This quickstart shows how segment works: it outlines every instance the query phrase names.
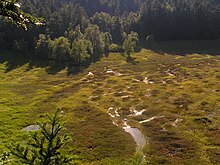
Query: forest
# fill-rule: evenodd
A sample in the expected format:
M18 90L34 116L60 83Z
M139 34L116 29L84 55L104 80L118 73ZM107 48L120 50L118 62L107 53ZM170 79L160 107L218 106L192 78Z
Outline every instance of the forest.
M33 25L28 25L28 31L23 30L9 23L6 19L1 19L0 32L0 41L1 49L12 50L20 52L24 55L36 58L60 61L71 61L72 66L82 68L87 66L92 62L98 60L104 54L111 52L120 52L124 51L123 43L132 45L132 49L127 51L134 51L138 50L138 44L145 42L148 37L152 38L157 41L192 40L205 40L218 39L220 32L220 9L218 1L206 0L144 0L96 0L92 1L82 0L77 0L73 1L69 0L47 0L43 1L39 0L33 0L27 1L23 0L21 3L22 9L26 12L45 19L45 26L37 27Z

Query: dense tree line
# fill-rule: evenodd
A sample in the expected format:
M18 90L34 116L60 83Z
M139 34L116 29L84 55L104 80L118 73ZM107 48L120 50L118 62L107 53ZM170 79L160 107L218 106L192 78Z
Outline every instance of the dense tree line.
M75 64L82 67L98 59L103 55L111 51L115 52L120 51L124 51L128 56L136 49L137 35L144 43L146 39L167 40L191 40L218 39L220 32L220 6L218 1L210 0L119 0L43 0L21 0L21 4L22 10L37 17L44 17L46 25L39 28L33 25L28 25L28 31L25 31L9 23L7 19L0 18L0 49L13 49L21 52L24 54L45 59L64 61L70 61Z
M162 1L156 0L146 0L139 10L140 18L138 24L136 28L138 32L142 34L143 38L150 34L155 35L156 39L161 40L191 40L198 39L196 40L205 39L214 39L218 38L219 34L220 13L219 6L215 4L215 2L211 0L166 0Z
M112 43L111 34L107 32L104 33L100 31L98 26L96 25L91 25L86 28L84 33L81 32L81 29L79 25L73 30L71 29L65 31L64 36L61 36L57 38L51 39L50 37L40 33L39 37L36 42L35 47L35 54L37 57L56 60L63 61L67 61L71 60L73 64L82 67L100 58L101 55L106 53L109 51L109 47Z
M115 13L119 12L119 14L123 14L124 11L130 12L134 11L133 12L138 10L142 2L143 4L144 0L91 0L93 1L85 0L76 0L76 2L80 4L84 7L87 12L88 15L91 16L97 12L104 12L108 13L112 15L117 14Z

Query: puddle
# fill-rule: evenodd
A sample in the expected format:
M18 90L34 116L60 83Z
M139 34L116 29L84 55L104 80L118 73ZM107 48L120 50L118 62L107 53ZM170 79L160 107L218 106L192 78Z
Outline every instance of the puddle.
M142 151L145 144L146 144L146 140L144 136L139 129L135 128L133 128L127 124L127 122L125 121L123 129L130 134L131 134L131 135L134 139L137 145L137 151L140 152Z
M24 131L36 131L40 130L40 126L38 125L32 125L28 126L22 129Z
M137 128L132 127L127 124L127 119L122 119L119 113L117 107L116 109L112 107L111 106L108 110L108 114L110 115L113 120L113 124L117 126L121 127L127 132L131 135L136 143L137 147L137 151L140 152L142 152L143 148L146 143L146 139L139 129ZM144 111L143 109L141 113L145 112Z

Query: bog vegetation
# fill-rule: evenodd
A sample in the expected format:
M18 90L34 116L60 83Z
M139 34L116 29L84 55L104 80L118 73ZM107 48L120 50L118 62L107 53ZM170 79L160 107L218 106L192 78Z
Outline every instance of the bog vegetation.
M209 165L220 164L219 104L220 98L219 84L220 72L219 44L220 28L220 3L216 0L88 0L14 0L1 0L0 5L0 129L0 164L37 164L48 165L53 164L118 165L153 164L200 164ZM140 131L147 142L140 150L136 150L138 142L127 132L125 128L134 128ZM58 108L62 109L58 113L63 115L61 122L57 111L54 117L54 110ZM61 127L62 120L65 128Z

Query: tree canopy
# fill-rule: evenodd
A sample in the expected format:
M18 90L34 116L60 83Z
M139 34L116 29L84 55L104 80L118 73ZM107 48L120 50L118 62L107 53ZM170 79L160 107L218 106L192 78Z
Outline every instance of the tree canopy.
M21 4L16 0L1 0L0 3L0 15L1 15L8 18L13 21L16 25L20 26L25 29L27 29L27 23L31 23L40 26L38 25L43 25L42 21L44 20L41 18L37 18L29 14L24 12L21 8Z
M68 61L73 65L82 68L97 60L111 51L115 52L128 51L124 54L131 55L135 46L129 46L134 44L132 37L128 35L126 40L122 34L131 34L132 31L138 34L139 42L148 42L148 47L152 49L154 44L149 40L148 36L153 36L153 42L167 40L197 40L218 39L220 35L220 5L218 1L208 0L119 0L95 0L91 1L85 0L47 0L41 1L37 0L21 0L20 3L16 0L2 0L0 3L0 15L9 18L17 25L27 29L27 23L33 23L28 25L28 31L24 31L9 23L4 19L0 19L0 49L17 50L24 54L28 54L35 57L45 59L59 61L59 62ZM31 15L44 17L46 25L41 27L32 26L32 24L41 25L42 20Z

